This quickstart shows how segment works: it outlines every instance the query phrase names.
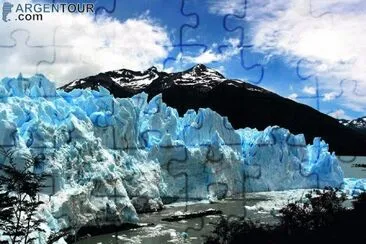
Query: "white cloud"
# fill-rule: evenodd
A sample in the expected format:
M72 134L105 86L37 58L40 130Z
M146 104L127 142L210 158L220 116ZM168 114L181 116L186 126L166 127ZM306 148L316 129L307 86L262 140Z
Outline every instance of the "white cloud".
M293 93L289 95L288 98L292 100L297 101L298 94L297 93Z
M285 58L291 65L295 66L298 60L303 59L310 61L302 63L301 72L308 73L318 76L320 87L327 92L324 99L328 101L334 98L334 94L339 94L343 90L341 99L345 105L355 110L366 112L366 91L366 75L366 20L366 2L361 0L256 0L248 1L246 21L251 21L253 27L251 31L252 41L256 50L263 53L268 57L280 56ZM209 9L211 13L222 15L229 14L244 14L244 0L213 0ZM341 87L339 83L342 79L357 80L357 94L354 91L354 84L350 82ZM356 95L362 93L362 96Z
M309 86L305 86L302 91L307 94L311 95L315 95L316 94L316 90L315 87Z
M351 120L352 118L346 114L344 110L340 109L337 110L333 112L327 114L337 119L344 119Z
M273 12L277 13L285 9L290 1L280 0L248 0L247 3L246 20L253 20L258 18L258 17L262 18L271 17ZM234 14L239 15L243 15L245 10L245 4L246 0L210 0L209 3L210 3L209 12L215 14L221 15Z
M325 93L323 94L324 96L322 100L325 101L331 101L335 99L339 94L338 94L335 92L328 92L330 93Z
M363 113L365 112L365 106L363 105L361 105L357 103L346 102L341 104L342 105L346 108L350 109L356 112Z
M196 57L192 56L184 56L183 59L190 63L198 63L207 64L212 62L216 62L221 60L225 57L221 54L217 53L211 49L208 50Z
M2 35L0 42L1 67L0 76L14 76L20 72L24 74L31 75L39 71L60 84L75 79L105 71L123 68L142 70L147 68L167 57L169 51L166 47L172 44L165 29L151 20L145 15L139 18L129 19L122 22L113 18L103 17L94 22L94 16L84 14L80 15L61 13L53 13L51 14L44 14L43 21L38 22L34 21L27 22L13 21L0 23L0 31ZM11 37L16 39L16 47L3 47L15 44ZM53 37L55 36L56 48L53 47ZM52 55L55 50L56 56ZM17 1L21 2L31 2L29 1ZM17 30L11 35L13 30Z
M239 54L241 49L240 44L240 40L236 38L223 39L223 41L226 45L226 47L219 50L219 46L217 43L213 43L207 51L202 50L195 55L193 55L190 53L181 53L183 52L178 53L176 57L168 64L170 65L163 70L166 72L176 72L181 71L187 68L197 64L207 64L205 65L214 64L221 64L224 62L231 59L234 56ZM224 73L224 66L220 65L218 69L219 71Z
M223 75L225 76L226 74L226 70L224 66L223 65L219 65L221 66L214 68Z
M209 11L212 13L223 15L230 14L234 14L238 13L239 10L242 10L245 2L245 0L213 0L209 1L210 4Z
M333 0L327 1L313 0L310 10L309 0L292 0L287 2L285 9L278 9L266 16L262 10L262 18L256 18L253 23L253 42L257 50L270 56L277 55L285 57L290 64L295 65L298 60L302 59L309 60L301 65L301 72L306 72L318 76L320 87L327 92L323 100L333 100L335 95L343 91L341 99L345 106L360 111L366 111L366 92L361 92L366 90L366 24L366 2L358 0ZM357 92L363 96L356 95L354 83L350 82L343 86L339 84L342 79L357 80ZM275 1L279 3L285 1Z
M218 46L215 42L211 48L197 56L182 55L182 61L186 63L191 63L195 64L199 63L204 64L208 64L214 62L223 62L240 53L241 48L239 47L240 41L238 38L231 38L223 41L225 42L223 43L228 43L228 46L221 51L223 52L218 52Z

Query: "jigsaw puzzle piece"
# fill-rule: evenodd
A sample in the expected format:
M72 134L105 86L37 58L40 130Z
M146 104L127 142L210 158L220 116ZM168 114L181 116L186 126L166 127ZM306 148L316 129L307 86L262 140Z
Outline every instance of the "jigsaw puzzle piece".
M170 46L177 51L177 55L172 57L172 56L166 58L163 62L163 69L167 69L169 62L178 62L183 63L183 57L186 53L188 56L192 55L193 51L198 51L199 54L194 56L198 56L208 50L208 46L204 43L198 42L196 40L192 42L186 36L186 32L191 31L196 31L200 24L200 17L196 10L192 12L188 12L186 9L187 0L180 0L180 14L184 17L193 20L193 23L184 23L179 27L178 42Z
M117 7L117 0L110 0L106 1L103 1L103 4L101 5L99 5L99 1L95 1L95 9L94 14L96 19L99 16L97 15L107 14L105 13L109 14L109 15L114 13Z
M92 1L88 1L88 3L94 3L94 13L96 19L99 15L112 14L114 13L117 7L117 0L105 0L103 1L96 0ZM52 3L66 3L69 1L63 0L65 1L59 0L52 0Z
M309 72L310 69L305 67L314 66L314 67L323 65L320 61L303 59L299 59L296 65L296 73L298 77L301 81L309 81L313 82L313 86L315 90L313 95L297 96L297 99L304 99L308 101L311 100L315 101L316 105L316 109L320 111L321 109L320 103L325 101L331 97L333 101L335 99L340 99L343 97L352 95L356 97L365 97L366 93L361 91L359 87L359 82L361 81L348 79L343 79L338 82L338 88L333 91L329 91L329 89L325 90L320 87L320 80L319 75L315 72ZM330 114L330 112L327 113Z
M7 70L8 70L9 74L16 75L20 73L37 73L37 67L41 59L48 59L52 55L53 45L51 44L40 45L32 44L30 43L31 34L28 30L24 29L15 29L10 33L10 37L11 41L6 44L1 44L0 47L3 56L13 57L8 60L7 67L2 67ZM16 66L16 70L14 69Z
M242 14L226 14L223 18L223 28L229 33L239 33L239 43L236 48L240 49L240 64L243 69L247 72L256 71L255 79L249 79L250 82L254 84L260 84L264 77L264 66L259 62L252 64L248 64L246 56L246 52L253 48L253 44L247 44L247 40L246 33L245 24L248 12L248 0L244 0ZM222 54L224 49L229 47L229 45L225 44L218 46L218 51ZM231 21L234 24L230 24Z
M332 1L327 2L329 1L315 0L307 0L309 5L309 13L312 17L317 18L321 18L326 15L331 15L332 13L331 8L330 10L329 6ZM336 3L334 0L333 3Z

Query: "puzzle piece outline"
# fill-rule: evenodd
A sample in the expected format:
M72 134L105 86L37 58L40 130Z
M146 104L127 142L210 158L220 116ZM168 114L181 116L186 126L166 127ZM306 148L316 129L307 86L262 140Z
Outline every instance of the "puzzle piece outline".
M228 18L233 17L240 20L245 21L246 15L247 17L248 4L248 0L244 0L244 10L242 15L236 14L226 14L223 18L223 27L227 32L231 33L239 31L240 32L239 45L236 47L240 49L240 64L242 68L246 71L253 70L251 69L259 68L260 70L260 75L257 81L250 80L248 81L254 84L260 84L262 81L264 77L264 67L261 63L257 63L247 66L245 61L244 54L244 49L248 49L253 47L254 45L251 44L247 45L243 43L245 43L244 38L245 40L245 28L242 26L237 26L233 28L229 28L227 22ZM223 53L223 49L228 47L228 45L219 45L218 48L219 53Z
M206 52L208 50L208 46L206 44L200 43L192 43L184 42L184 29L188 28L196 30L200 24L200 17L196 12L186 13L184 9L187 0L179 0L181 1L180 10L180 14L185 17L195 17L195 24L190 24L186 23L182 24L179 28L179 42L170 46L170 47L175 48L180 48L178 49L180 53L180 54L184 55L184 48L191 48L193 47L198 48L204 49L200 52L202 53ZM173 57L169 56L163 60L163 69L164 71L167 67L167 63L170 61L178 61L177 57ZM183 58L182 55L179 62L183 62Z

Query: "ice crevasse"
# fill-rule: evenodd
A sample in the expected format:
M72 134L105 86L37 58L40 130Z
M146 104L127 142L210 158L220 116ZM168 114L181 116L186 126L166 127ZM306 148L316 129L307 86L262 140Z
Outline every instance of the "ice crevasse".
M339 187L343 182L343 173L335 155L328 151L328 145L319 138L314 138L313 145L306 145L304 135L292 135L287 129L271 126L262 131L249 128L234 130L226 118L209 109L188 110L182 118L175 109L164 104L160 95L154 97L148 103L147 94L141 93L130 98L115 98L104 88L100 86L99 91L78 89L68 92L56 89L54 84L41 74L28 78L4 78L0 83L0 146L2 150L15 150L20 159L22 155L31 155L36 158L38 163L34 167L34 171L47 173L49 177L43 193L51 196L38 213L47 220L47 232L38 234L44 239L51 233L69 227L91 225L116 221L134 223L138 221L138 212L159 210L167 200L179 201L240 196L243 192L322 187L327 186ZM0 163L6 163L6 159L1 158Z

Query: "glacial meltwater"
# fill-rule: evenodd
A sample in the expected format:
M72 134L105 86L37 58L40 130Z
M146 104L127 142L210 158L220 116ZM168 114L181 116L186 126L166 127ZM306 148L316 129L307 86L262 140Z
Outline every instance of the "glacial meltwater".
M300 190L249 193L235 199L228 199L214 203L209 203L208 201L194 202L183 202L166 205L162 211L151 213L139 214L140 223L153 223L153 226L139 228L86 238L77 242L77 244L121 244L119 243L138 244L185 243L203 243L206 235L211 235L214 225L220 217L219 215L213 215L174 222L167 222L162 219L178 213L194 212L211 208L222 211L224 215L234 218L240 216L244 216L253 220L261 222L276 222L277 212L280 208L286 204L288 200L294 200L299 199L305 195L309 190L300 189ZM339 157L345 178L366 178L366 168L359 167L355 167L356 164L366 164L366 157L341 156Z

